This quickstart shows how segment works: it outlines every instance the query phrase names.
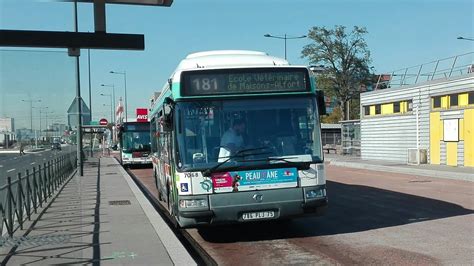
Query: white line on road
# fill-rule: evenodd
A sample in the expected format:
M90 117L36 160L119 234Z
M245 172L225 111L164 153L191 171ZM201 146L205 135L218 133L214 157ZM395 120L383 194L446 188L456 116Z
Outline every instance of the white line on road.
M2 166L4 165L0 165L0 168L4 167Z
M31 165L34 165L35 163L36 162L32 162Z
M10 169L5 172L11 172L17 170L14 168L12 169Z

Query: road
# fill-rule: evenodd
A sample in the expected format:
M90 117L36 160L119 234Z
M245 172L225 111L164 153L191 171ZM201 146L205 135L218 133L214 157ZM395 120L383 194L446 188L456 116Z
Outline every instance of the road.
M329 211L324 217L301 218L286 222L260 223L186 230L203 249L220 265L233 265L318 264L431 264L472 264L474 260L474 183L466 181L449 180L331 166L327 167L328 181ZM156 195L150 169L136 169L131 171Z
M0 154L0 187L6 183L6 179L9 175L14 181L17 177L18 173L22 173L24 176L26 169L32 170L34 166L37 170L40 163L43 167L43 163L47 162L71 150L72 146L65 146L60 150L46 150L38 152L31 153L27 153L21 157L18 153L4 153Z

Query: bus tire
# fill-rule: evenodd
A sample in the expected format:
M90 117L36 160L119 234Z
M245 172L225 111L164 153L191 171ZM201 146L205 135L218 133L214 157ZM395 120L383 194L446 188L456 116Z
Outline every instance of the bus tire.
M170 201L170 195L171 195L170 191L170 187L168 183L167 182L166 189L166 199L168 210L171 216L173 216L174 215L172 209L172 205Z
M161 189L159 185L159 183L157 175L155 171L154 171L155 187L156 185L158 199L159 201L163 201Z
M179 229L181 228L179 224L178 219L175 213L174 207L175 207L174 201L173 201L171 196L170 189L169 185L167 185L167 204L169 212L171 218L171 222L174 228Z

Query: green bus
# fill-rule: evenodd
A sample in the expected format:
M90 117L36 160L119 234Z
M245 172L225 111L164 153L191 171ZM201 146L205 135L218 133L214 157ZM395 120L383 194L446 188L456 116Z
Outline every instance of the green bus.
M298 216L323 214L327 206L326 183L319 116L325 113L324 98L321 91L317 91L312 73L306 66L292 66L285 60L260 52L238 51L213 51L190 54L182 60L157 97L152 100L150 120L153 172L160 200L170 213L178 226L187 227L292 218Z
M118 135L119 139L120 147L120 152L121 164L125 167L140 165L151 165L150 151L151 153L150 128L150 122L146 122L125 122L121 125L120 130Z

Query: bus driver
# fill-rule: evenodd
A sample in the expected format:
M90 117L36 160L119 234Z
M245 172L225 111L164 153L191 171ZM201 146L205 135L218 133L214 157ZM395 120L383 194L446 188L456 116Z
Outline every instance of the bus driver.
M223 135L220 144L221 148L220 149L218 161L219 162L225 161L229 156L233 154L244 146L243 136L242 135L245 130L245 124L244 120L240 119L234 120L232 125Z

